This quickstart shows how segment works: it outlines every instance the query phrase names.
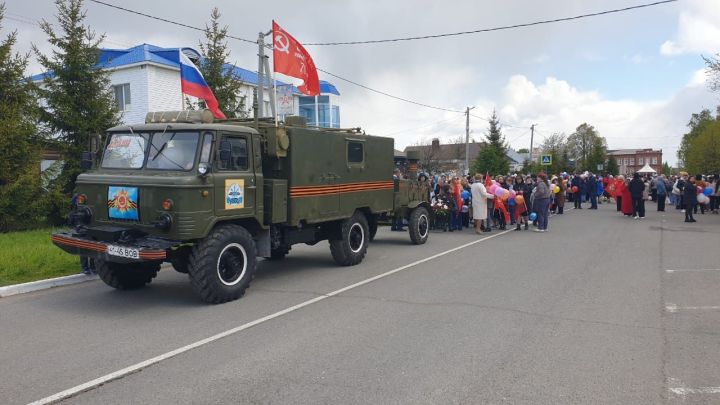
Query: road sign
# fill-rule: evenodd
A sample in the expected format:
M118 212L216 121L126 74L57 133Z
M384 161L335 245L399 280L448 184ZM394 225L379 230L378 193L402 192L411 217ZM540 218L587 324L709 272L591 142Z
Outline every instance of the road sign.
M294 101L292 89L292 85L283 85L281 86L277 86L277 95L278 111L278 115L294 115Z
M604 166L603 164L598 164L597 166L597 170L599 171L603 170Z
M547 166L552 165L552 155L541 155L541 165L543 165Z

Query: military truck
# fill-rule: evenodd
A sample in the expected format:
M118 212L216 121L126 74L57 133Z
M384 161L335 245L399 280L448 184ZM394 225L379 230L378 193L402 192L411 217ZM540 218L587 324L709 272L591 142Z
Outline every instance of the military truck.
M77 178L76 206L70 214L72 228L52 235L53 243L67 252L92 258L101 279L110 286L119 289L135 289L150 283L164 262L170 262L176 271L188 274L192 286L202 300L209 303L222 303L240 298L255 275L257 256L275 261L284 258L295 243L313 244L328 240L332 258L341 266L352 266L361 263L381 221L404 219L408 224L412 244L425 244L429 234L430 213L427 188L416 181L393 179L394 139L367 135L358 129L324 129L307 127L299 116L280 124L267 120L214 120L208 111L148 113L145 124L120 126L109 129L96 154L83 153L83 166L92 169Z

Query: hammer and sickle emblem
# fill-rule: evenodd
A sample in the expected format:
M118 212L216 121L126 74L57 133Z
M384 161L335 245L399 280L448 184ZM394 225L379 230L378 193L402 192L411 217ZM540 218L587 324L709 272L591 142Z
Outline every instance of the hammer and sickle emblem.
M288 38L282 33L277 33L275 40L275 46L278 51L283 52L287 54L289 54L289 48L290 44Z

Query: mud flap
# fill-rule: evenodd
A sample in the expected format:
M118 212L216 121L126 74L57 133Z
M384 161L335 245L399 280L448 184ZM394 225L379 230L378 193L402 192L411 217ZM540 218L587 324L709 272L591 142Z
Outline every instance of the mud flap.
M271 256L271 249L270 230L261 230L254 238L256 244L257 256L266 258Z

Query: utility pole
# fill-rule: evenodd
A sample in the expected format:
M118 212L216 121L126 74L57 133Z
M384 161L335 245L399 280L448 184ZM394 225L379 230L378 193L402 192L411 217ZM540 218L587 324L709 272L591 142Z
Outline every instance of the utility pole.
M265 72L270 78L269 66L266 61L265 50L265 43L264 38L272 33L271 29L268 33L259 32L257 43L258 45L258 78L257 91L258 109L256 113L256 117L262 118L265 116L264 105L264 92ZM271 100L275 101L273 95L271 92ZM266 73L265 71L267 66L268 68Z
M533 149L534 131L534 127L538 124L532 124L530 128L531 130L531 137L529 154L529 158L528 160L532 163L534 163L532 155L533 155Z
M476 107L469 107L469 105L466 109L466 132L465 155L465 164L466 174L470 174L469 161L469 135L470 131L469 124L470 110L474 109Z
M264 118L264 61L265 57L264 52L265 43L264 40L265 34L260 31L257 42L258 46L258 72L257 95L258 104L257 107L258 108L256 114L258 118Z

